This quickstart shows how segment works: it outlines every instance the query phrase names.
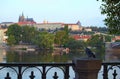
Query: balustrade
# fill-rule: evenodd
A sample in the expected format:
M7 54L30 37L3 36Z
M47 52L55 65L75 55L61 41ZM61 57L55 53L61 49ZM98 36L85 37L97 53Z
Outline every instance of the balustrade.
M13 70L17 75L17 79L22 79L22 77L25 71L29 69L30 68L36 68L41 74L41 78L38 79L46 79L46 74L47 76L48 71L55 67L61 69L63 71L64 75L64 79L69 79L69 70L70 66L73 66L75 64L71 63L0 63L0 71L1 71L6 68L9 68ZM31 73L29 77L29 79L35 79L35 76L34 72L36 71L31 71ZM6 77L3 79L11 79L11 77L9 73L10 72L7 72ZM58 79L57 72L55 72L53 76L53 79Z
M14 74L17 74L17 78L15 79L24 79L22 78L25 73L24 72L28 70L30 70L29 74L28 79L36 79L36 76L35 71L29 69L34 68L35 68L40 72L41 76L39 79L47 79L46 75L47 75L49 71L53 68L58 68L63 72L64 76L63 75L64 79L69 79L70 77L70 67L75 67L75 64L73 63L0 63L0 74L3 74L1 72L3 71L1 70L8 68L12 70L13 72L14 70ZM102 70L101 70L103 73L103 79L110 79L108 78L110 77L108 76L112 76L112 78L110 78L111 79L120 79L119 74L120 76L120 71L118 74L117 69L120 69L120 62L103 62L102 65ZM6 75L5 75L4 79L12 79L11 75L9 71L6 71ZM51 74L53 79L59 79L58 73L55 71L54 74ZM112 72L110 75L109 73L111 70Z
M114 78L110 78L111 79L120 79L120 76L117 75L120 75L120 66L120 62L104 62L102 63L103 69L103 79L109 79L110 76ZM119 72L117 74L116 70L118 70ZM110 72L111 71L114 73L109 74Z

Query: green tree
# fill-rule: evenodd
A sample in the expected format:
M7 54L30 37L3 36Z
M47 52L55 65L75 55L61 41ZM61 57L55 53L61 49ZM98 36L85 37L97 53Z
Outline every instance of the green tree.
M68 25L65 25L64 29L63 29L65 32L65 34L63 38L64 40L64 44L68 42L69 38L69 34L70 30L68 29Z
M65 44L66 40L65 38L66 32L62 30L63 31L57 31L55 35L55 44L61 45Z
M12 35L10 35L8 40L7 38L8 45L15 45L16 43L15 37Z
M66 45L66 47L67 47L73 50L83 50L84 49L86 45L84 41L78 40L70 39Z
M47 32L48 33L46 33L42 35L41 36L42 40L41 41L42 46L45 46L42 48L47 48L52 49L53 48L54 40L54 35Z
M40 32L35 38L34 40L33 40L35 44L39 46L40 48L45 49L52 49L53 48L54 40L54 35L47 32Z
M96 54L98 58L103 59L104 58L105 48L104 36L102 35L94 35L91 37L92 38L87 41L88 46L93 47L93 49L96 49L94 51Z
M104 40L102 41L107 42L111 42L111 39L114 37L109 35L104 35Z
M69 34L70 30L68 29L68 25L64 25L66 26L62 29L64 30L57 31L55 35L55 43L59 45L59 46L64 45L68 42L69 38Z
M19 43L21 39L21 28L18 24L14 24L9 26L7 31L6 34L8 36L8 40L10 40L12 41L8 41L8 43L13 41L12 40L11 38L15 38L14 39L13 42L14 40L13 44L19 44ZM10 37L10 38L9 38L9 37Z
M108 26L109 33L112 34L120 34L120 0L102 0L103 4L102 2L101 10L101 13L106 15L106 17L104 21L105 21L106 26Z
M94 47L95 47L101 44L102 41L100 35L92 35L91 39L87 39L89 40L87 42L89 46Z
M21 27L22 31L21 29L22 33L22 37L21 38L23 39L21 39L23 43L32 43L32 41L35 37L37 33L37 30L33 27L27 26L23 26Z

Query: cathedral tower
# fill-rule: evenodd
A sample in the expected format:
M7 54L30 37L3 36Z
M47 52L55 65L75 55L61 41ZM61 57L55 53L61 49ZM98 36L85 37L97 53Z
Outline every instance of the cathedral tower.
M24 22L25 20L23 12L22 15L19 16L19 22Z

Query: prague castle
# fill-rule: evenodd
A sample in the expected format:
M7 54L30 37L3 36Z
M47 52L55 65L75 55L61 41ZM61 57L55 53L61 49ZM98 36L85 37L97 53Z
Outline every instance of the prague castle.
M18 23L20 25L33 25L37 23L32 19L34 18L27 18L29 17L25 18L23 12L22 15L19 16Z
M25 18L25 17L23 13L19 16L17 24L21 26L22 26L26 25L36 27L39 31L41 29L50 30L54 30L62 28L67 25L69 29L71 29L73 31L79 31L83 29L83 28L81 25L80 21L76 22L78 23L68 23L54 22L49 22L46 20L40 23L36 23L33 19L34 18L27 18L29 17ZM2 22L0 25L0 27L6 26L9 27L9 25L14 24L13 22Z

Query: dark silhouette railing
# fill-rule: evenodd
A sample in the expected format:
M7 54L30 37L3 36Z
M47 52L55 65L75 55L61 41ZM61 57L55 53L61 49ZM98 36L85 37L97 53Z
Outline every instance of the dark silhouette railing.
M62 70L64 75L64 79L69 79L70 75L69 72L70 74L69 70L71 66L75 66L75 64L73 63L0 63L0 72L4 69L8 68L15 72L16 75L17 73L17 78L15 79L24 79L22 78L25 73L23 73L31 68L36 68L40 73L41 77L38 79L46 79L46 75L47 75L49 70L51 70L51 69L56 67ZM109 78L112 79L120 79L120 78L116 77L119 75L120 75L120 71L119 74L117 73L116 68L120 69L120 62L103 62L102 64L103 70L101 70L103 74L103 79L109 79L108 75L109 76L108 72L109 73L112 69L113 70L113 74L112 72L113 78ZM36 75L35 77L35 71L31 70L30 71L29 78L27 79L35 79ZM6 75L5 75L4 79L12 79L9 71L6 71ZM59 78L57 73L55 70L54 74L50 74L53 76L53 79L57 79Z
M113 78L110 78L110 79L120 79L120 76L119 75L120 75L120 62L104 62L102 64L103 65L103 79L109 79L109 75L114 75L112 76ZM111 74L109 74L111 70L112 72ZM117 73L117 70L119 71L119 73ZM119 76L119 77L118 76Z
M48 71L55 67L56 67L62 70L64 74L64 79L69 79L69 70L70 66L73 66L75 64L71 63L0 63L0 71L2 71L2 69L9 68L13 70L17 75L17 78L15 79L24 79L22 77L25 71L29 69L30 68L36 68L41 74L40 73L41 77L41 78L38 79L46 79L46 74L47 76ZM29 79L35 79L35 76L34 71L31 71L31 74L29 75ZM8 71L5 78L4 76L4 79L12 79L9 72ZM54 72L53 79L58 79L58 77L57 72Z

